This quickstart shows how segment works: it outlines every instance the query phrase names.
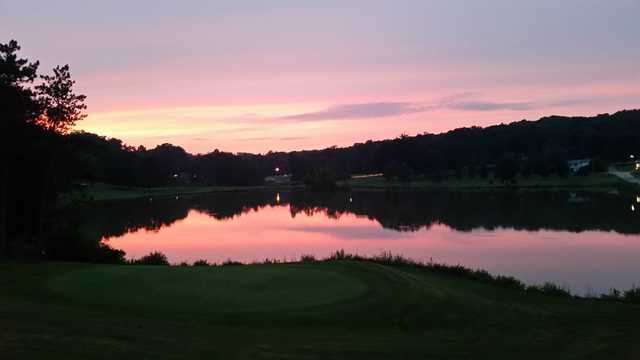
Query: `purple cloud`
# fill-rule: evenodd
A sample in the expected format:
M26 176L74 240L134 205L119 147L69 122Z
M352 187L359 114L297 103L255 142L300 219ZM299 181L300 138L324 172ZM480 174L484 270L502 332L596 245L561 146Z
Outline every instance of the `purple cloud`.
M319 111L292 115L282 117L279 119L290 120L314 121L323 120L342 120L351 119L376 118L394 116L411 113L424 112L429 110L433 107L407 102L378 102L374 103L367 103L347 104L335 105Z

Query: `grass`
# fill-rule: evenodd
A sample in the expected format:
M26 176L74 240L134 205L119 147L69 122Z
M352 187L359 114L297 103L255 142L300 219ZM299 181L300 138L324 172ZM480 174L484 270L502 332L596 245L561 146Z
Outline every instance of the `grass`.
M356 189L448 189L461 190L468 189L483 190L513 188L527 189L572 188L588 188L602 190L611 190L629 186L629 184L617 177L604 173L598 173L585 176L569 176L565 177L553 176L546 177L532 176L527 178L519 177L516 184L506 184L496 179L482 179L478 177L471 179L449 179L439 182L435 182L424 177L417 177L409 184L396 181L387 181L383 176L376 176L352 179L340 184ZM265 186L208 186L158 187L149 188L141 187L130 187L96 183L63 195L60 200L61 205L70 205L83 202L123 200L141 198L158 198L181 197L223 192L228 192L249 190L290 189L301 185Z
M435 263L430 267L386 254L374 259L359 259L339 251L331 259L282 264L177 267L133 265L99 265L60 263L0 263L0 351L3 359L45 358L50 359L389 359L462 359L481 358L504 359L568 359L639 358L640 350L636 345L640 333L640 306L616 301L578 299L567 296L551 296L550 290L526 291L510 280L463 268L438 269Z
M200 186L153 187L149 188L143 187L132 187L112 185L108 184L97 183L88 185L81 189L63 195L60 202L64 205L80 202L123 200L141 198L159 198L180 197L222 192L227 192L247 190L274 189L282 188L275 186Z
M397 181L387 181L383 176L364 178L352 179L347 182L352 188L375 189L398 188L421 189L451 189L455 190L476 189L496 189L513 188L524 189L585 188L605 190L611 190L630 186L626 182L612 175L605 173L595 173L587 176L580 176L570 175L566 177L554 176L543 177L535 175L526 178L519 176L514 184L505 183L497 179L491 178L483 179L479 177L471 179L467 178L459 179L452 178L439 182L433 181L424 177L416 177L415 180L409 183L404 183Z

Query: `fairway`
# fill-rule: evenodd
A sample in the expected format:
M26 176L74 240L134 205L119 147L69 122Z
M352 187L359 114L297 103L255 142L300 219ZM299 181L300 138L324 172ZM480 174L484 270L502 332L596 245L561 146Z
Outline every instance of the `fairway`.
M326 304L347 300L363 294L367 287L363 282L346 274L325 269L291 265L230 266L220 267L196 267L116 266L94 267L75 271L52 278L48 285L53 292L70 300L88 304L154 308L171 311L223 313L228 312L267 310L279 310Z
M494 284L409 266L347 261L329 261L309 263L202 267L161 267L126 265L98 265L59 263L0 263L0 352L2 359L244 359L485 359L590 359L609 358L631 359L640 356L636 343L640 335L640 306L610 301L572 299L539 293L528 293Z

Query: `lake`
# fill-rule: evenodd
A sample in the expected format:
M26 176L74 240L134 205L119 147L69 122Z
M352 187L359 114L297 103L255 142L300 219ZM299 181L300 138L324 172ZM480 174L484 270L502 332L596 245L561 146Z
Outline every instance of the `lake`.
M485 269L493 273L513 276L529 284L552 281L578 294L595 294L608 291L611 287L627 289L640 284L640 219L636 208L640 208L640 197L635 194L544 191L516 192L468 192L364 191L325 193L313 193L301 191L223 192L205 196L164 199L143 199L132 201L107 202L83 209L71 217L73 225L96 240L125 251L128 258L137 258L154 251L164 252L172 263L202 259L219 263L228 259L245 262L260 261L267 259L294 260L305 254L325 257L339 249L363 255L373 255L388 251L417 260L441 262Z

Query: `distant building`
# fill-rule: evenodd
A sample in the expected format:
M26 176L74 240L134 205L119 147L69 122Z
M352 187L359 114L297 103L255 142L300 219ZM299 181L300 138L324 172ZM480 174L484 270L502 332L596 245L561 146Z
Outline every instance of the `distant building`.
M591 159L574 159L576 160L571 160L567 161L567 165L572 172L575 173L579 171L579 170L588 166L591 164Z
M290 184L291 182L291 174L282 174L284 175L280 175L268 176L264 179L267 184L279 185Z
M193 183L197 180L197 174L194 174L186 172L182 172L178 173L174 173L171 178L173 178L175 183L186 185L189 185Z

